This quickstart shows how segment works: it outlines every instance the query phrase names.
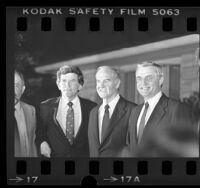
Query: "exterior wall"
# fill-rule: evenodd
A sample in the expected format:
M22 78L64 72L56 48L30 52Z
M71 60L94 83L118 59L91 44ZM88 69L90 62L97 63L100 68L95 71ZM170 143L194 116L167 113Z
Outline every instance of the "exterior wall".
M194 54L190 53L191 54L186 54L182 55L181 70L181 75L180 81L181 79L180 88L180 98L183 99L183 98L191 96L193 93L194 92L199 92L199 77L198 73L199 69L199 64L198 66L197 61Z
M156 60L156 56L153 60L162 65L165 77L165 81L163 86L163 90L166 95L171 97L175 99L181 99L181 100L185 97L190 97L194 91L198 92L199 90L198 64L196 62L194 52L189 53L176 56L172 59L165 58ZM121 73L121 79L120 94L129 100L138 103L142 103L143 101L141 97L138 93L136 87L135 78L135 74L136 64L130 64L122 63L114 66L119 69ZM92 67L94 68L83 71L85 78L85 83L83 88L80 94L83 97L88 98L94 101L99 102L99 98L96 92L96 87L95 78L96 68ZM109 65L109 61L98 65ZM122 58L121 62L124 62ZM132 61L134 62L134 58Z

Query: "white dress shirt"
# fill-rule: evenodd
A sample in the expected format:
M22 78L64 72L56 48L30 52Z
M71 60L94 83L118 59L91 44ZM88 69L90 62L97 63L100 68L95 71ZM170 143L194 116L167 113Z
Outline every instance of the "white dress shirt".
M58 108L57 115L56 117L65 135L66 135L66 124L67 112L69 107L68 104L70 101L63 97L61 97ZM78 96L76 96L71 102L73 103L72 107L74 111L74 132L75 136L76 136L81 124L82 120L82 114L81 109L80 100Z
M98 115L99 131L99 139L101 143L101 137L102 125L105 109L105 105L107 105L106 101L104 99L103 102L98 111ZM117 94L115 98L109 103L108 102L109 108L109 117L111 120L112 115L117 104L120 98L119 94Z
M21 150L22 154L24 157L28 157L29 155L29 142L27 132L26 122L25 119L24 112L20 104L20 102L18 102L15 106L15 115L14 113L17 123L17 124L20 140Z
M152 113L156 105L160 99L162 95L162 92L161 91L159 92L153 97L148 100L147 100L143 103L145 104L147 101L149 105L146 115L145 120L145 127L146 125L146 124ZM141 119L143 113L145 108L145 106L144 104L143 106L139 116L137 123L137 136L139 132L139 126Z

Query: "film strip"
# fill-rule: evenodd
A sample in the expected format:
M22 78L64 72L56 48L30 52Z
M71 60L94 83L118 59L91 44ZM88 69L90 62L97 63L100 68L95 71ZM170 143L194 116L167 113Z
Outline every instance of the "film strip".
M197 17L188 17L185 24L185 28L187 32L196 32L197 30ZM162 22L161 26L163 32L168 32L173 31L173 18L169 17L164 17L166 18L162 18ZM97 32L100 31L100 18L98 17L91 17L89 20L89 31ZM124 19L126 18L120 17L115 17L113 20L113 29L115 32L124 31ZM148 32L148 26L149 24L148 17L139 17L137 21L138 25L137 30L139 31ZM41 20L41 31L51 31L52 29L52 21L51 17L42 17ZM76 31L76 17L69 17L65 19L65 30L68 31ZM27 26L27 17L18 17L17 20L17 30L20 31L25 31L28 29Z
M6 61L8 80L7 83L9 96L7 100L6 156L7 160L6 166L7 172L6 177L7 185L139 185L200 185L199 142L199 131L197 127L198 143L184 141L184 145L188 144L190 149L182 150L171 142L164 144L166 148L166 155L153 155L144 154L140 156L126 156L115 154L100 156L91 156L73 156L72 152L56 156L44 157L41 151L41 145L36 145L37 155L28 157L15 156L15 130L13 126L15 119L11 118L14 104L10 98L14 98L13 91L13 70L22 69L26 86L26 92L22 92L25 102L35 107L37 119L35 134L37 139L41 121L39 112L41 112L40 105L46 99L59 96L60 92L56 85L56 72L63 66L77 66L82 70L85 81L83 88L80 92L80 96L97 103L101 101L101 96L97 94L95 77L98 66L109 66L120 70L120 95L132 102L139 104L143 101L136 88L136 64L146 61L154 61L163 67L166 82L162 89L169 97L188 102L194 107L192 113L195 117L195 126L199 127L199 75L200 63L199 58L200 8L172 7L168 8L156 7L83 7L6 7ZM170 143L174 154L167 154ZM127 128L126 142L123 138L124 145L127 144L128 132ZM189 137L183 133L182 139ZM121 144L115 140L114 145ZM85 133L89 137L88 129ZM87 148L78 148L86 151ZM53 137L53 133L48 133ZM62 147L57 144L57 148ZM92 150L90 145L89 150Z
M84 166L80 160L68 160L64 159L50 160L39 160L35 161L27 160L22 160L20 159L13 162L13 169L14 178L10 178L9 181L13 184L19 183L23 185L32 184L47 185L45 184L58 185L65 185L69 184L76 185L108 185L139 185L141 184L146 185L153 184L158 185L162 184L169 185L176 185L180 184L189 185L198 185L198 181L199 161L196 159L185 159L179 160L173 159L136 159L138 160L130 159L126 160L122 159L96 159L84 160ZM75 180L78 173L79 175ZM182 179L184 176L184 180Z

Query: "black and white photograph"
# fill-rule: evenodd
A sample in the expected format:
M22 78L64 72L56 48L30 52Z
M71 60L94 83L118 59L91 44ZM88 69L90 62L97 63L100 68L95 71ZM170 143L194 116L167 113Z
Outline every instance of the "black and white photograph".
M130 165L139 160L159 161L163 159L168 161L172 160L179 161L184 159L195 160L199 158L200 94L199 93L200 63L199 55L200 51L200 39L199 8L125 7L6 7L6 65L9 85L7 103L7 115L6 140L8 179L8 184L30 184L57 185L80 184L81 177L88 175L87 165L90 160L102 162L102 169L105 173L95 177L99 185L120 185L124 183L128 185L141 184L171 184L179 182L174 176L171 180L162 180L156 175L150 178L141 177ZM31 170L28 176L15 176L17 181L11 181L14 173L11 169L18 160L26 160ZM110 167L105 172L106 166L115 160L127 162L127 173L123 177L112 175ZM56 168L51 178L45 179L36 174L42 160L51 162L51 169ZM66 163L69 159L83 166L77 167L83 174L65 179ZM59 176L56 172L64 174ZM63 169L59 171L61 165Z

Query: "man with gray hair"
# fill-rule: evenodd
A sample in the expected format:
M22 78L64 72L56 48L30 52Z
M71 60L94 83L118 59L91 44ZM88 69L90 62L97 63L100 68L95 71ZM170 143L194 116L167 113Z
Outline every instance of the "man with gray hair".
M140 94L144 99L144 103L134 108L131 114L129 124L128 132L127 137L127 141L128 147L124 149L123 154L124 157L199 157L198 131L198 127L197 122L194 121L193 116L189 107L182 103L176 100L168 98L162 91L162 86L164 82L164 75L161 66L155 63L151 62L146 62L137 65L136 76L137 89Z
M61 91L61 96L49 99L41 103L40 108L40 126L38 129L38 141L40 149L41 155L48 157L89 157L89 150L87 132L88 134L88 126L89 114L92 108L96 106L96 104L88 99L84 99L78 96L79 92L82 88L84 83L84 79L83 75L81 71L78 67L74 66L63 66L58 70L57 75L57 81L56 81L58 89Z
M90 155L90 157L120 157L122 149L126 143L126 136L128 125L129 117L132 109L137 105L129 101L128 101L119 95L120 76L117 70L111 67L107 66L102 66L97 69L96 76L96 89L99 96L102 100L102 103L100 104L91 111L90 115L88 132Z

